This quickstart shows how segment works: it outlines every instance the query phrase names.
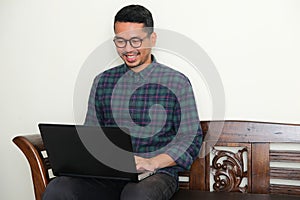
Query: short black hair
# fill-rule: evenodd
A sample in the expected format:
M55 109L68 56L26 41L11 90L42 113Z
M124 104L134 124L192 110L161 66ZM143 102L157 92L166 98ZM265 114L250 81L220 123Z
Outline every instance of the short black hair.
M143 23L145 28L147 29L146 32L150 35L153 31L154 24L151 12L146 8L140 5L128 5L119 10L115 16L114 23L114 31L115 29L115 23L118 22L126 22L139 23Z

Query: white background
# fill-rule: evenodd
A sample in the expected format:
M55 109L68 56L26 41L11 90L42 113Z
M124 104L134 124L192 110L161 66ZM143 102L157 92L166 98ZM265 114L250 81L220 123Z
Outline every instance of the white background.
M226 119L231 119L294 123L300 123L300 84L299 73L300 61L299 57L300 49L300 1L296 0L205 0L167 1L158 0L146 1L119 1L104 0L100 1L42 0L0 0L0 90L1 94L0 113L0 199L11 200L21 199L26 200L33 200L33 191L29 167L25 158L11 141L14 136L32 133L37 133L37 122L48 122L71 123L75 120L73 114L73 94L77 76L84 62L94 49L102 43L113 36L112 24L114 15L122 6L133 3L139 3L149 8L154 17L156 27L181 33L198 43L206 52L213 61L222 79L226 96ZM206 90L196 84L194 89L201 119L210 119L210 110L209 99L204 96ZM163 63L173 63L172 56L158 56Z

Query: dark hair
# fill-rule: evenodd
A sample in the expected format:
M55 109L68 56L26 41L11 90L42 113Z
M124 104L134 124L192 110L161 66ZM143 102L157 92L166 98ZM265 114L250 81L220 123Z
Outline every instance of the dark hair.
M124 7L120 10L117 13L114 20L114 30L115 28L115 23L118 22L126 22L139 23L143 23L145 28L149 35L153 32L153 28L154 24L151 12L147 9L144 7L140 5L129 5Z

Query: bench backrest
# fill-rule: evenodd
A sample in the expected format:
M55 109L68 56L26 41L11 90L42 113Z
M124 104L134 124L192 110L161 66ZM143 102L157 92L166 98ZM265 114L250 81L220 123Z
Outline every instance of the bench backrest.
M193 164L190 171L180 173L180 189L193 189L207 191L216 191L258 193L269 193L292 194L300 195L300 166L296 164L300 164L300 125L272 123L243 121L202 121L201 125L205 136L200 155ZM40 134L34 135L18 136L13 139L14 143L20 148L26 157L30 165L35 192L36 200L40 200L42 194L52 177L49 173L51 167L45 154L45 149ZM289 146L294 145L288 149L281 148L287 145Z
M199 157L194 163L190 172L180 173L183 180L180 184L181 189L194 189L210 191L242 192L246 193L269 193L292 194L300 195L300 125L272 123L243 121L202 121L201 125L205 136ZM187 177L189 181L185 181L184 177Z

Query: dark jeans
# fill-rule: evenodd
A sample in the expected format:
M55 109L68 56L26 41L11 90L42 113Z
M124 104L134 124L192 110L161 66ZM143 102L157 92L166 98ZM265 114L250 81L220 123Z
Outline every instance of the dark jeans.
M49 183L43 195L43 200L100 200L98 199L105 200L136 200L167 200L171 198L177 189L177 182L175 178L165 174L155 174L137 183L117 180L89 178L67 177L57 177Z

